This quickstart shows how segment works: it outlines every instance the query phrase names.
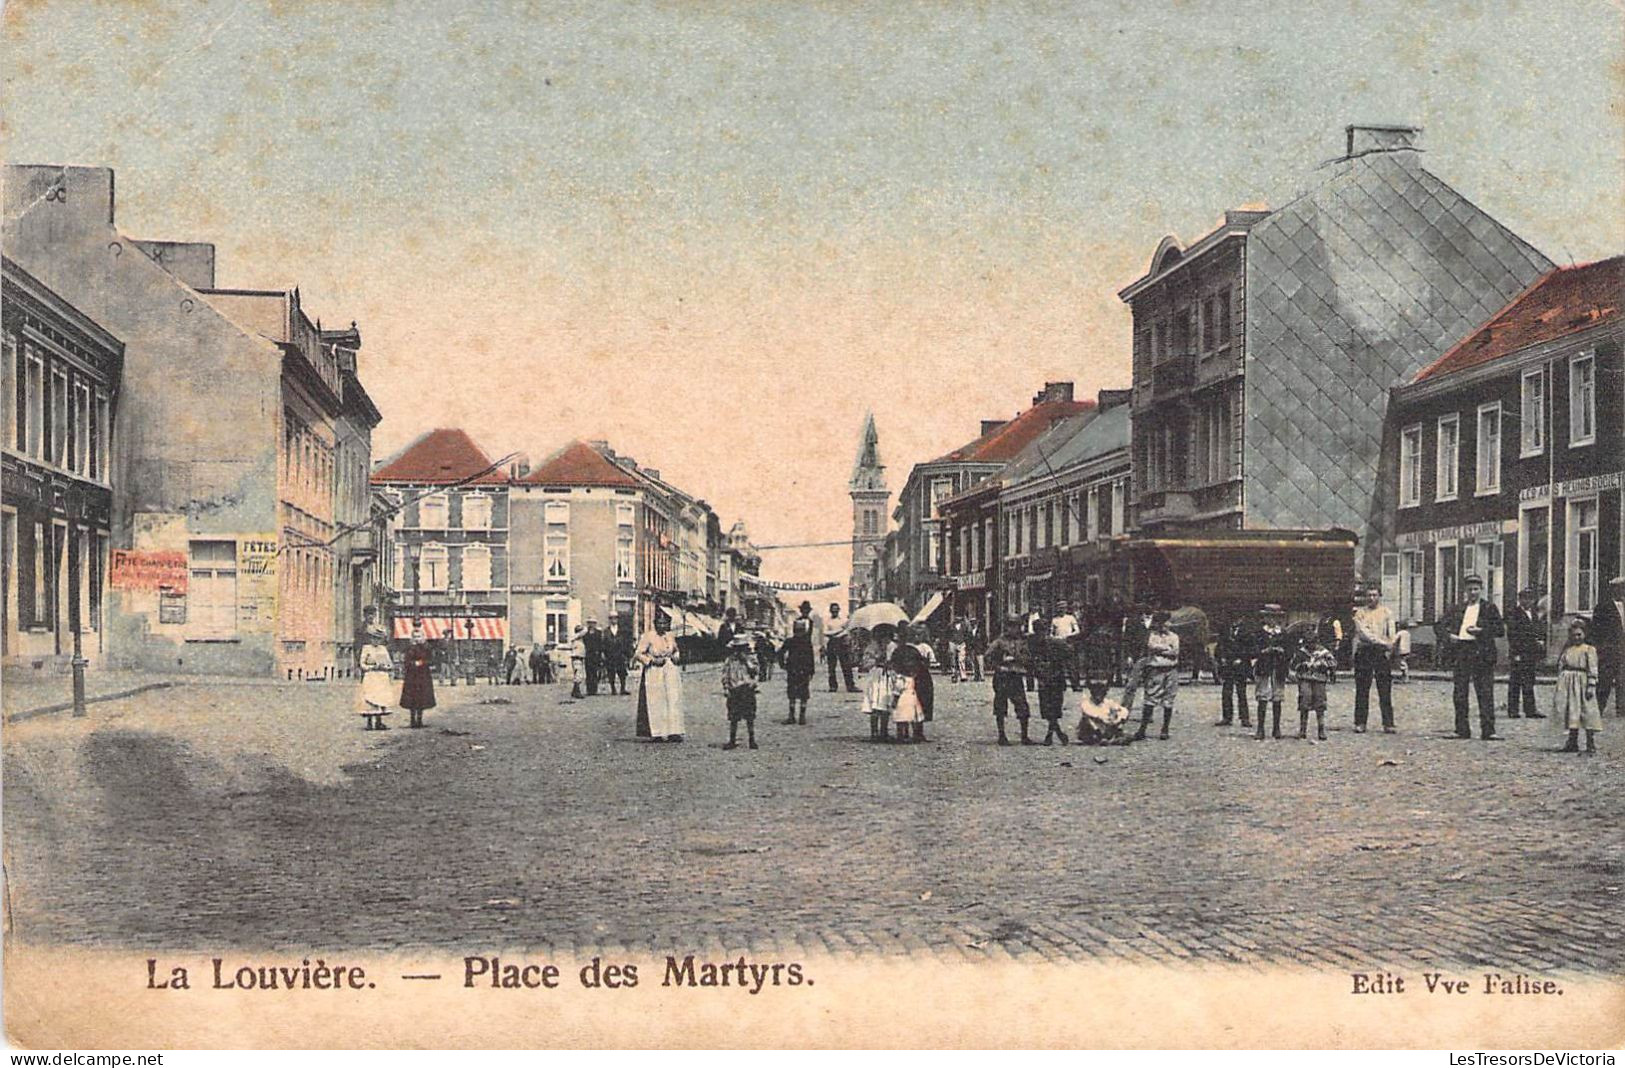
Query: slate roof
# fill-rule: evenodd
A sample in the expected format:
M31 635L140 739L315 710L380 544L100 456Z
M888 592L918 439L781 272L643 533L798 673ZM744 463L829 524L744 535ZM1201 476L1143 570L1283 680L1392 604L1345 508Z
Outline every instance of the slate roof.
M390 482L432 484L448 484L462 481L491 466L492 460L465 431L457 428L436 428L421 435L403 449L376 466L371 476L373 483ZM474 480L474 484L502 484L507 482L506 473L496 469Z
M1466 338L1462 339L1414 377L1417 382L1478 366L1538 344L1621 317L1622 296L1625 292L1625 255L1583 265L1558 268L1546 274Z
M638 489L645 484L621 467L615 464L585 441L576 440L560 448L529 473L518 480L520 483L568 486L583 486Z
M1421 166L1414 152L1366 154L1331 165L1315 188L1251 226L1246 249L1244 451L1246 526L1253 528L1343 528L1366 532L1362 550L1381 540L1387 520L1382 495L1391 488L1377 475L1389 388L1410 381L1435 355L1491 316L1552 267L1549 260Z
M1126 452L1130 444L1131 430L1130 405L1120 404L1098 414L1092 411L1071 417L1053 426L1049 432L1038 437L999 474L999 479L1004 486L1011 487L1047 476L1119 451Z
M929 462L933 464L950 463L1006 463L1012 460L1036 438L1060 420L1086 412L1093 412L1096 402L1092 400L1078 401L1047 401L1030 407L997 429Z

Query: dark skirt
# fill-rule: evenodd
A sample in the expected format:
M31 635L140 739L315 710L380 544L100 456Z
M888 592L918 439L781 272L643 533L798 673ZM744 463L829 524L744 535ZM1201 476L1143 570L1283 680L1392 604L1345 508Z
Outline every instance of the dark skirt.
M791 670L786 674L787 684L787 695L789 700L806 701L810 699L810 681L813 675Z
M931 722L933 718L934 700L934 683L930 669L929 664L922 664L913 674L916 696L922 708L922 718L924 722Z
M403 671L403 686L399 704L407 710L420 711L436 707L432 671L427 663L419 665L408 662Z
M637 704L636 737L646 739L652 737L648 710L645 672L640 672L639 692Z

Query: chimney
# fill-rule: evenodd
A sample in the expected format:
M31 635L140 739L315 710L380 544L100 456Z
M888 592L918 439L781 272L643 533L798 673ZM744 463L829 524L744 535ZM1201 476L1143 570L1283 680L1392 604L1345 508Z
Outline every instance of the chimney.
M643 473L651 479L659 481L661 476L659 469L648 468L644 468Z
M983 419L980 423L980 437L986 437L996 432L1004 427L1008 421L1000 419Z
M1346 139L1346 158L1373 153L1412 150L1418 150L1422 127L1392 125L1349 125L1345 127Z
M1068 381L1062 382L1046 382L1042 390L1034 396L1032 402L1033 406L1049 402L1072 402L1074 394L1073 382Z
M1130 402L1133 394L1132 389L1101 389L1097 395L1097 412L1101 413Z

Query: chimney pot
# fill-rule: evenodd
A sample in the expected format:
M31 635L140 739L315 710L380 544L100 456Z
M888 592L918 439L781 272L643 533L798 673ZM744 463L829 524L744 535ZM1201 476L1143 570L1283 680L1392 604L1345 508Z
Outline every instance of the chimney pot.
M1346 156L1351 157L1370 153L1418 149L1422 127L1395 125L1368 125L1352 124L1345 127L1346 141Z
M1032 404L1036 405L1048 402L1072 402L1074 394L1074 384L1068 380L1061 382L1046 382L1042 390L1034 396Z
M1006 425L1007 420L999 419L983 419L980 423L980 437L986 437L996 432Z

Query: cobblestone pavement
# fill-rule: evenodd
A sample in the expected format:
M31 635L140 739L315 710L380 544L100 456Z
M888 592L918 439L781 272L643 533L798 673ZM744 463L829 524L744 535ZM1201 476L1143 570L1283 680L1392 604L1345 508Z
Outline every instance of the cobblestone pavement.
M96 705L87 719L53 716L7 726L4 769L8 918L21 939L153 948L527 949L560 952L933 952L957 959L1114 959L1148 962L1292 963L1337 968L1460 966L1540 972L1625 971L1625 820L1618 719L1610 716L1597 758L1552 753L1561 733L1548 722L1510 721L1499 744L1451 740L1448 684L1422 681L1398 688L1401 733L1355 735L1349 728L1352 686L1333 686L1330 741L1256 741L1238 728L1216 728L1216 687L1182 689L1173 740L1116 749L996 747L986 685L940 683L929 745L872 745L854 696L815 693L808 727L779 726L782 682L765 685L759 751L727 751L716 668L688 674L690 738L682 746L634 740L634 699L604 696L573 703L556 687L445 689L425 731L360 732L349 686L183 687Z

